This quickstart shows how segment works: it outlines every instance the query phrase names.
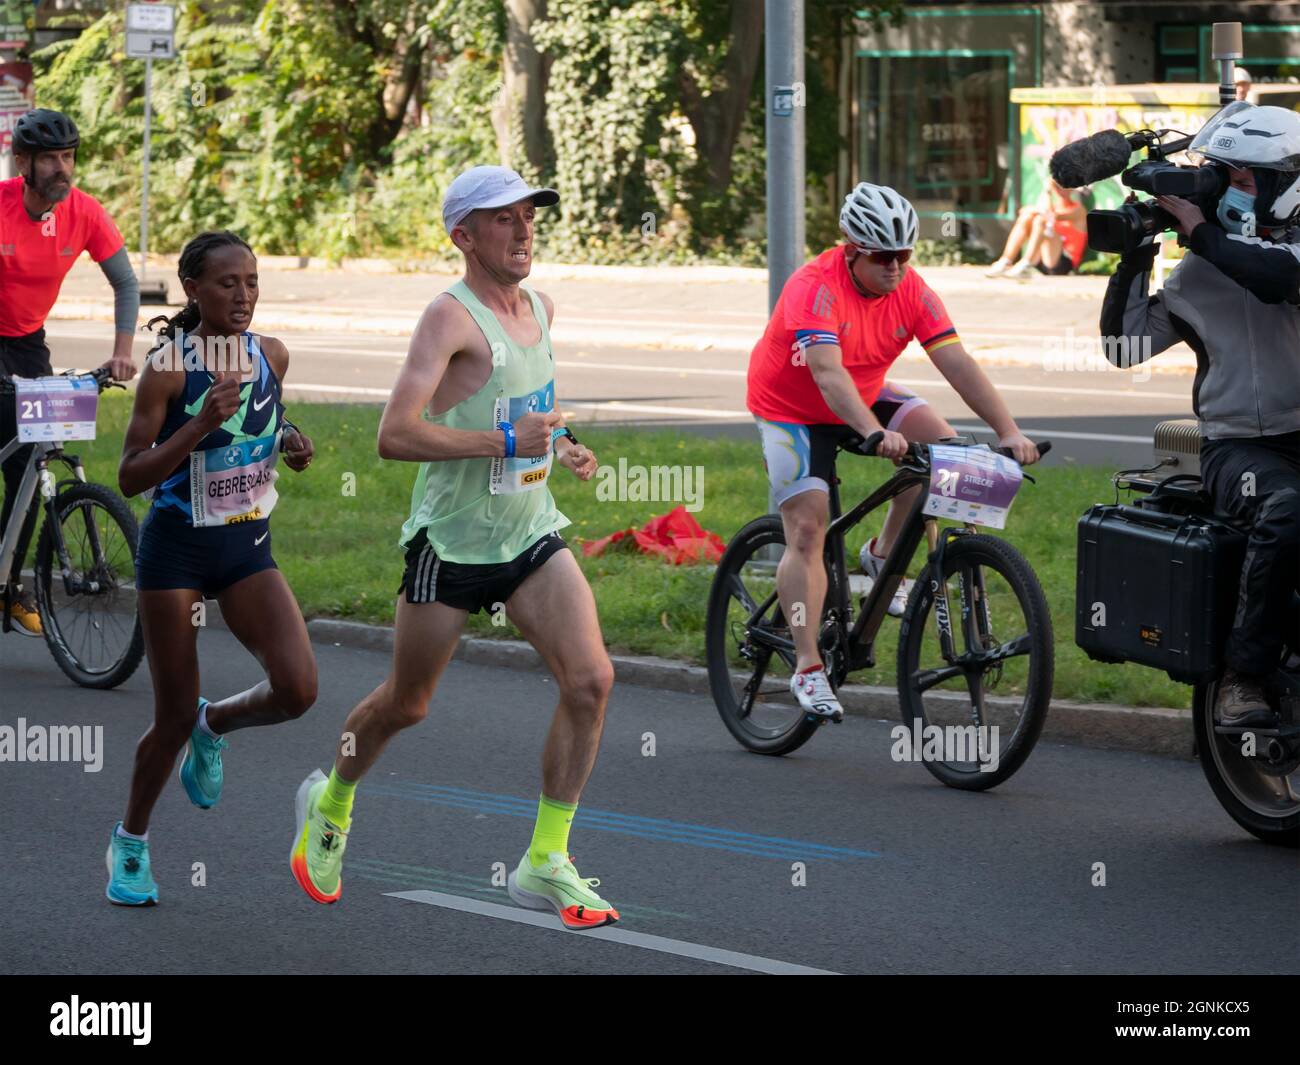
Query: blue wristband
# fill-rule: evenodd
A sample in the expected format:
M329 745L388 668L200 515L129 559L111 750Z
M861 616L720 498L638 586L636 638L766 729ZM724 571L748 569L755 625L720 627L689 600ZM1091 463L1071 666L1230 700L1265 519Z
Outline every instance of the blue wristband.
M505 458L515 457L516 441L516 437L515 430L511 422L506 421L500 422L497 428L503 431L505 435Z

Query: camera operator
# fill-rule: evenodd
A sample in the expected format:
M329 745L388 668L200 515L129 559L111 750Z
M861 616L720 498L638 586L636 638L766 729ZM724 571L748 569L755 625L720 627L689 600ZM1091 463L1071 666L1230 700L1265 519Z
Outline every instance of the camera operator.
M1229 115L1216 116L1191 143L1207 165L1224 168L1229 182L1212 211L1178 197L1160 196L1156 202L1173 216L1189 250L1158 293L1148 296L1148 278L1157 246L1149 244L1123 256L1108 286L1100 320L1108 359L1117 365L1138 363L1183 339L1197 355L1192 404L1200 424L1202 479L1219 510L1249 524L1250 529L1224 674L1214 708L1217 721L1226 726L1257 727L1274 723L1263 685L1278 664L1294 592L1300 584L1300 228L1300 115L1279 107L1236 104Z

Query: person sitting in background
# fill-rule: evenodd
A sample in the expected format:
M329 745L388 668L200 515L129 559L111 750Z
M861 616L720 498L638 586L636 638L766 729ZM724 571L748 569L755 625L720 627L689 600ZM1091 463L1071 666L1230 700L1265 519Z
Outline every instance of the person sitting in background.
M1035 264L1041 272L1052 274L1067 274L1077 270L1087 250L1086 213L1087 209L1078 190L1065 190L1052 180L1053 205L1047 213Z
M1235 67L1234 74L1235 95L1236 101L1241 101L1246 100L1252 87L1252 78L1248 71L1244 68L1240 67Z
M1021 208L1001 255L990 267L985 276L1025 277L1030 270L1042 264L1048 272L1059 273L1069 272L1058 268L1064 249L1068 255L1069 268L1077 267L1086 248L1086 233L1082 227L1086 210L1074 192L1065 189L1049 177L1048 186L1038 204Z

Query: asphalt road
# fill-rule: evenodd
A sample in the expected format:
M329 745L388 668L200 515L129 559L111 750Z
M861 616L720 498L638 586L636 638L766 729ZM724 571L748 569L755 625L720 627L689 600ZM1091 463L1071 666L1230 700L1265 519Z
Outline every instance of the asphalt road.
M80 765L0 762L0 898L0 970L9 973L741 973L793 965L843 973L1295 973L1300 967L1297 855L1260 844L1240 831L1218 807L1195 764L1150 756L1042 744L1016 776L988 794L946 790L919 766L891 761L889 723L849 718L783 760L749 755L734 745L705 698L616 684L602 752L573 831L570 850L625 916L618 930L658 939L630 942L524 924L493 876L494 862L512 869L528 840L539 781L538 757L554 700L554 683L543 675L453 663L423 725L397 738L359 792L339 905L318 907L297 888L287 868L295 787L312 768L326 763L349 708L384 677L387 655L317 643L322 697L311 713L296 723L234 734L226 759L226 794L211 812L193 808L173 778L155 812L150 839L161 904L145 911L114 908L104 900L104 851L127 792L134 746L152 714L146 668L113 693L83 691L62 678L42 642L10 635L0 640L0 724L103 726L103 768L88 774ZM213 628L200 638L206 696L217 697L259 681L259 667L227 633ZM392 896L420 891L437 906ZM1105 863L1105 886L1093 886L1097 863ZM806 885L795 886L795 863L804 863ZM195 863L203 863L205 884L194 886ZM653 732L655 755L642 753Z

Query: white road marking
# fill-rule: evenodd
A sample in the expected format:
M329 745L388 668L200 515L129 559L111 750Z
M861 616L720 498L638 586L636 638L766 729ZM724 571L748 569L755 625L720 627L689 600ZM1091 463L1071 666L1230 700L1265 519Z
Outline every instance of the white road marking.
M560 404L562 409L587 409L617 413L656 414L674 415L686 418L725 419L752 419L753 415L747 411L630 403L616 400L603 402L562 400ZM1032 437L1070 439L1124 443L1151 444L1151 437L1117 434L1092 433L1044 428L1025 428L1021 430ZM288 382L284 386L286 391L300 390L382 397L386 398L392 393L390 389ZM989 433L988 427L981 425L953 425L958 432Z
M559 404L561 408L584 408L617 412L680 415L691 418L732 419L753 419L753 415L747 411L632 403L616 400L599 402L583 401L573 401L561 398Z
M834 972L722 949L611 927L574 931L565 928L555 916L460 896L426 890L384 893L389 897L461 911L570 934L767 974L782 975L840 975Z
M1038 440L1056 438L1143 444L1152 445L1152 436L1142 436L1111 434L1104 434L1059 430L1045 427L1041 428L1033 428L1021 426L1020 431L1029 438ZM990 429L983 425L960 425L954 424L953 428L960 432L991 433Z
M697 375L745 378L748 371L739 369L687 367L616 363L592 362L585 360L557 360L556 365L561 367L675 375ZM1190 402L1190 392L1165 392L1055 386L999 384L995 386L1001 391L1053 394L1092 395L1130 399L1175 399ZM946 380L933 378L914 379L900 378L889 375L887 380L910 387L948 386Z
M1014 385L995 382L995 387L999 392L1004 391L1034 393L1105 396L1109 398L1128 399L1173 399L1183 401L1190 406L1191 398L1190 391L1177 393L1169 392L1145 391L1071 387L1051 387L1031 385ZM891 376L887 380L910 387L924 387L934 385L946 385L946 382L932 379L915 379L895 378Z

